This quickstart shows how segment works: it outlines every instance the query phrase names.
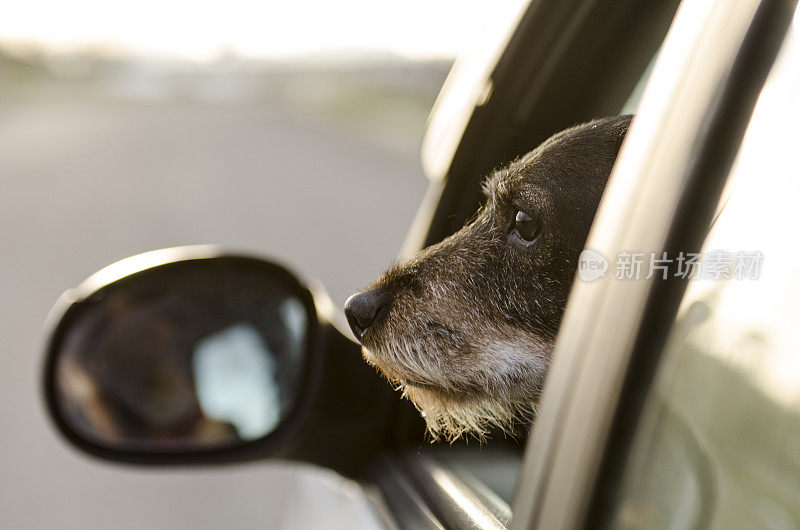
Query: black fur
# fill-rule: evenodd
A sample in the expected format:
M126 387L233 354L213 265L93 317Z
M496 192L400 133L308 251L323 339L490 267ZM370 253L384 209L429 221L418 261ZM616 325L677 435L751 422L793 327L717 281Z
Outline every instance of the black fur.
M443 399L467 402L496 399L512 406L536 401L575 273L578 260L608 178L632 117L623 116L596 120L559 132L523 157L492 173L484 184L486 202L472 222L445 240L424 250L410 260L392 267L366 291L353 296L346 305L346 314L365 347L367 359L406 388L416 386L438 394ZM518 340L520 336L537 346L530 356L539 355L541 362L514 364L513 359L500 365L500 373L487 343ZM539 224L537 237L527 242L517 233L515 217L520 210Z

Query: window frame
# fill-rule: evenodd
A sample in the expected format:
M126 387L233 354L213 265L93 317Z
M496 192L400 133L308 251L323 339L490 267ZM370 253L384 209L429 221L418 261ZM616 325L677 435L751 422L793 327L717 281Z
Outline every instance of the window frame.
M688 38L684 31L693 26L688 20L699 7L682 5L675 24L665 44L665 57L660 57L638 116L623 147L587 245L611 257L623 250L694 252L700 248L758 96L792 18L793 2L757 1L737 3L715 2L704 15L702 22ZM617 487L632 438L661 350L686 286L686 280L607 281L576 285L570 298L537 423L526 450L526 458L514 506L514 528L572 528L607 525L615 505Z

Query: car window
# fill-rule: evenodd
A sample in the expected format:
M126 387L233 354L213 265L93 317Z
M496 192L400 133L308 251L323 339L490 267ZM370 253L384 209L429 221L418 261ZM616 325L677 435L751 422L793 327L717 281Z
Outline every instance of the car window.
M446 447L435 447L425 451L426 455L430 457L448 471L465 486L476 492L484 499L488 497L491 502L500 506L501 510L509 513L515 492L523 457L524 433L515 433L514 437L494 432L489 438L481 443L476 440L469 440ZM644 69L619 112L621 114L635 113L660 48L658 49Z
M684 269L691 279L672 328L627 459L613 526L620 528L797 528L800 524L800 330L800 251L792 230L800 221L796 200L800 193L800 163L797 157L797 123L800 115L800 37L796 16L781 52L762 91L734 165L714 223L692 270Z

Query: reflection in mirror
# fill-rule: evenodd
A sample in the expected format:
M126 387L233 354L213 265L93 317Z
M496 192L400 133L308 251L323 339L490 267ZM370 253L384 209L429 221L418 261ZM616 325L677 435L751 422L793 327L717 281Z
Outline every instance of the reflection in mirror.
M104 287L68 313L54 359L54 392L60 415L69 428L91 442L117 450L153 452L225 448L261 438L275 430L294 406L304 367L312 316L295 280L286 273L278 274L251 260L220 258L177 262L147 270Z

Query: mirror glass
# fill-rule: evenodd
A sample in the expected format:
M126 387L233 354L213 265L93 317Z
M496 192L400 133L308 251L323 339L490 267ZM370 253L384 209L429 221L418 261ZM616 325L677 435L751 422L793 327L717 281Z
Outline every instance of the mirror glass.
M293 408L302 379L314 317L310 295L288 272L267 263L243 258L214 258L171 263L136 273L104 287L67 310L56 337L52 369L54 400L62 421L83 439L116 450L159 452L225 448L260 439L274 430Z

